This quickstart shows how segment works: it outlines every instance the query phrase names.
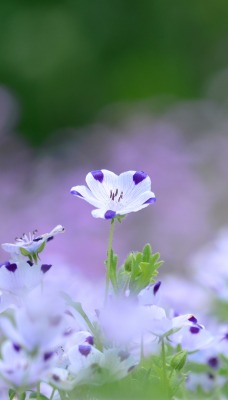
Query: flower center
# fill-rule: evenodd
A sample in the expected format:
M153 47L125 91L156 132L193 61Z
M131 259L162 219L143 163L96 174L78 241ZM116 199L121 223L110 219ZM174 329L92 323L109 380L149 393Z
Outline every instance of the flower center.
M118 202L122 201L120 200L123 199L123 191L119 192L118 188L114 190L111 189L110 192L110 199L113 201L117 200Z

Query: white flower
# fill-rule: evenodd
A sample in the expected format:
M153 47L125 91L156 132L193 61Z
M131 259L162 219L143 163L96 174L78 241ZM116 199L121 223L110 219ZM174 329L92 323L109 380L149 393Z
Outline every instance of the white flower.
M0 361L0 374L3 379L5 379L8 384L10 383L14 388L21 387L27 388L35 386L44 376L45 372L50 369L52 365L52 361L51 357L47 354L38 354L34 356L29 354L21 348L10 341L3 342L1 349L1 353L2 357Z
M65 342L66 338L65 336L66 330L65 308L64 303L61 297L49 291L45 293L44 288L40 289L35 289L31 292L28 295L24 302L24 308L16 309L14 313L14 323L8 317L1 317L0 322L0 327L3 334L15 344L30 352L36 352L42 354L50 354Z
M92 215L97 218L112 219L119 215L124 215L128 213L138 211L148 206L148 205L156 201L155 195L151 190L151 181L148 175L142 171L128 171L120 174L119 176L110 171L102 169L90 172L86 177L86 182L88 186L73 186L70 193L85 200L98 209L92 211Z
M19 262L6 262L0 265L0 289L1 295L0 300L0 312L4 311L9 307L13 305L20 305L24 297L33 289L38 286L42 283L47 271L51 268L51 264L42 264L39 262L36 264L31 263L33 262L23 260Z
M20 238L15 238L15 243L11 244L12 243L6 243L2 244L2 249L11 254L12 256L17 255L17 256L22 254L27 255L31 253L37 253L41 251L46 242L50 241L56 234L64 232L64 228L60 225L57 225L55 228L50 231L50 233L46 233L38 236L35 236L37 232L35 230L32 235L30 232L29 235L23 234L24 235ZM28 254L24 254L24 253L28 253Z

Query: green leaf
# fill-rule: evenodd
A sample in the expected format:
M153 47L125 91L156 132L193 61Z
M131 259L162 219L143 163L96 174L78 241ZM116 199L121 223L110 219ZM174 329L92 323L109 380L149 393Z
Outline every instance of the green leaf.
M15 395L16 395L16 393L13 389L9 389L8 393L9 397L9 400L13 400Z
M34 399L45 400L49 400L48 397L45 396L41 394L40 393L38 397L37 398L37 394L38 393L34 392L30 394L29 399Z

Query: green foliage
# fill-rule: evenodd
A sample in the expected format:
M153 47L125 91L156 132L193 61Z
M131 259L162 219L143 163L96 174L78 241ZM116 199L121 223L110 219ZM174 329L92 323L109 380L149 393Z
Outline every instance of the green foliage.
M155 278L158 273L158 268L162 265L163 261L159 261L160 257L160 253L152 253L151 246L148 244L144 247L142 252L138 252L132 253L128 256L123 266L119 270L117 278L118 284L118 292L124 292L127 287L130 291L130 295L137 295L140 291L151 283L155 282Z
M49 400L48 397L45 396L41 394L38 395L36 392L32 392L29 397L29 399L44 400Z
M51 133L64 127L77 126L92 121L99 111L110 103L148 99L155 95L167 95L174 99L200 96L207 80L218 70L227 67L228 55L226 44L227 30L228 5L225 0L209 1L205 12L205 0L190 2L175 0L171 4L169 0L159 1L144 0L132 3L128 0L101 0L57 1L2 0L0 4L0 78L1 84L8 86L16 96L22 109L20 124L17 130L34 145L42 144Z

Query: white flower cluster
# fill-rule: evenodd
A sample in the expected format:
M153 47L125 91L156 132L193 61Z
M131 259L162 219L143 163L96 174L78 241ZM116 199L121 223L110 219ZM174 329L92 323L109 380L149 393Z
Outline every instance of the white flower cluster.
M40 236L24 235L13 244L2 244L3 249L10 253L10 260L0 265L0 313L1 352L0 367L1 400L8 399L8 391L12 390L16 398L19 393L29 394L41 390L49 398L58 400L58 391L70 392L80 385L90 384L99 385L124 378L134 370L144 357L160 353L162 342L167 341L172 348L179 346L186 351L191 352L207 347L214 340L210 333L202 326L192 314L174 315L159 305L159 298L161 282L151 283L139 291L134 299L126 289L119 297L110 291L105 305L98 310L94 304L94 312L88 317L80 303L70 297L68 293L62 293L45 279L53 271L50 264L43 264L40 259L40 254L49 240L65 230L59 225L49 233ZM87 182L92 192L82 186L77 186L72 189L72 193L85 199L98 208L92 215L112 220L121 215L144 208L156 199L150 188L150 180L145 173L133 171L118 176L108 171L102 170L93 172L87 175Z

